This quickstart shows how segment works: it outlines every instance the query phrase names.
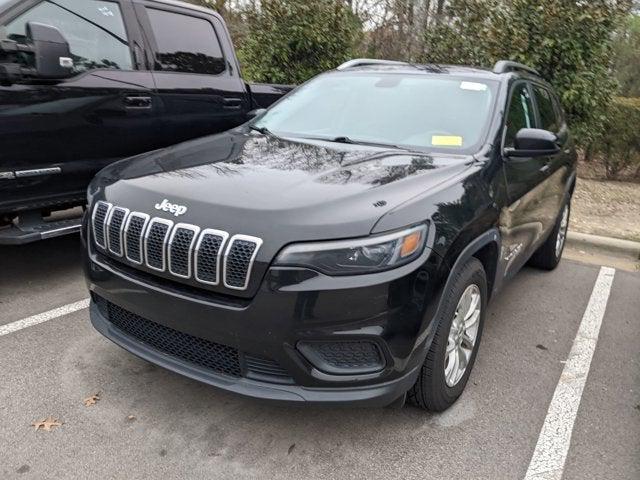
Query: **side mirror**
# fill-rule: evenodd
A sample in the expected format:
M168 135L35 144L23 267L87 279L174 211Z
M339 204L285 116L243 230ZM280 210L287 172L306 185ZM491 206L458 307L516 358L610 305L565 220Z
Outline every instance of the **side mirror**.
M249 119L253 119L261 115L265 112L266 112L266 109L262 108L258 108L260 109L255 109L248 112L247 114L247 118Z
M520 129L516 135L513 148L505 148L504 156L511 157L532 157L553 155L559 152L558 139L556 135L546 130L527 128Z
M35 22L28 22L26 29L27 37L32 45L35 58L35 70L36 76L40 78L53 79L66 78L71 75L73 67L73 61L68 43L60 31L55 27Z

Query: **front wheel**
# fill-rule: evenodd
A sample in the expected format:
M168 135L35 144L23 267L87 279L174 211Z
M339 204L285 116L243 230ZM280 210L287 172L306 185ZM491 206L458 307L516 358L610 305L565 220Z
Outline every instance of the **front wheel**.
M472 257L455 276L451 286L444 292L443 303L438 318L434 319L437 323L435 335L416 383L408 392L408 400L420 407L430 411L443 411L452 405L463 392L474 364L479 345L484 322L487 299L487 283L485 271L480 261Z

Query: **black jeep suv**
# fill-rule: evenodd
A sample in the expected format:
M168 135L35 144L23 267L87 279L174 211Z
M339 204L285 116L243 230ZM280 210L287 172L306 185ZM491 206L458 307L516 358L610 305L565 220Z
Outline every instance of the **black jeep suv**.
M531 68L511 62L499 61L492 71L466 67L409 64L375 60L354 60L309 81L243 126L229 132L195 140L112 164L101 172L89 186L89 211L83 231L87 246L86 274L92 298L91 321L99 332L136 355L174 371L221 388L254 397L295 402L380 405L401 404L406 399L435 412L449 407L463 392L478 350L489 298L526 263L549 270L558 264L563 250L574 183L576 156L556 94Z

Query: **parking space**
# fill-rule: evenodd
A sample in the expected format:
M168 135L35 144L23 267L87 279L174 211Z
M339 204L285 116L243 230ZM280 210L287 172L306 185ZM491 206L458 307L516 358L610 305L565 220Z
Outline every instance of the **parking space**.
M328 409L278 406L228 394L146 363L109 342L91 329L86 308L0 337L0 412L1 478L266 478L287 479L310 478L449 478L524 479L542 426L600 270L598 266L565 261L552 274L525 268L492 303L476 365L466 392L450 411L433 416L410 406L403 409ZM600 334L574 428L564 474L565 479L601 478L640 479L640 294L640 274L616 271ZM81 272L79 239L67 237L7 251L0 272L0 326L86 298ZM64 423L50 432L35 431L30 423L52 415ZM99 392L98 404L86 407L81 400Z

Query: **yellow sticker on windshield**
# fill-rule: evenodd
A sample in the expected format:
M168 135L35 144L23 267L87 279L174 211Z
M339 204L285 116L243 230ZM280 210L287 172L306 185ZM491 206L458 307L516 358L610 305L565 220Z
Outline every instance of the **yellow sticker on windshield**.
M461 147L463 144L463 136L451 136L437 135L433 135L430 143L434 146L442 146Z

